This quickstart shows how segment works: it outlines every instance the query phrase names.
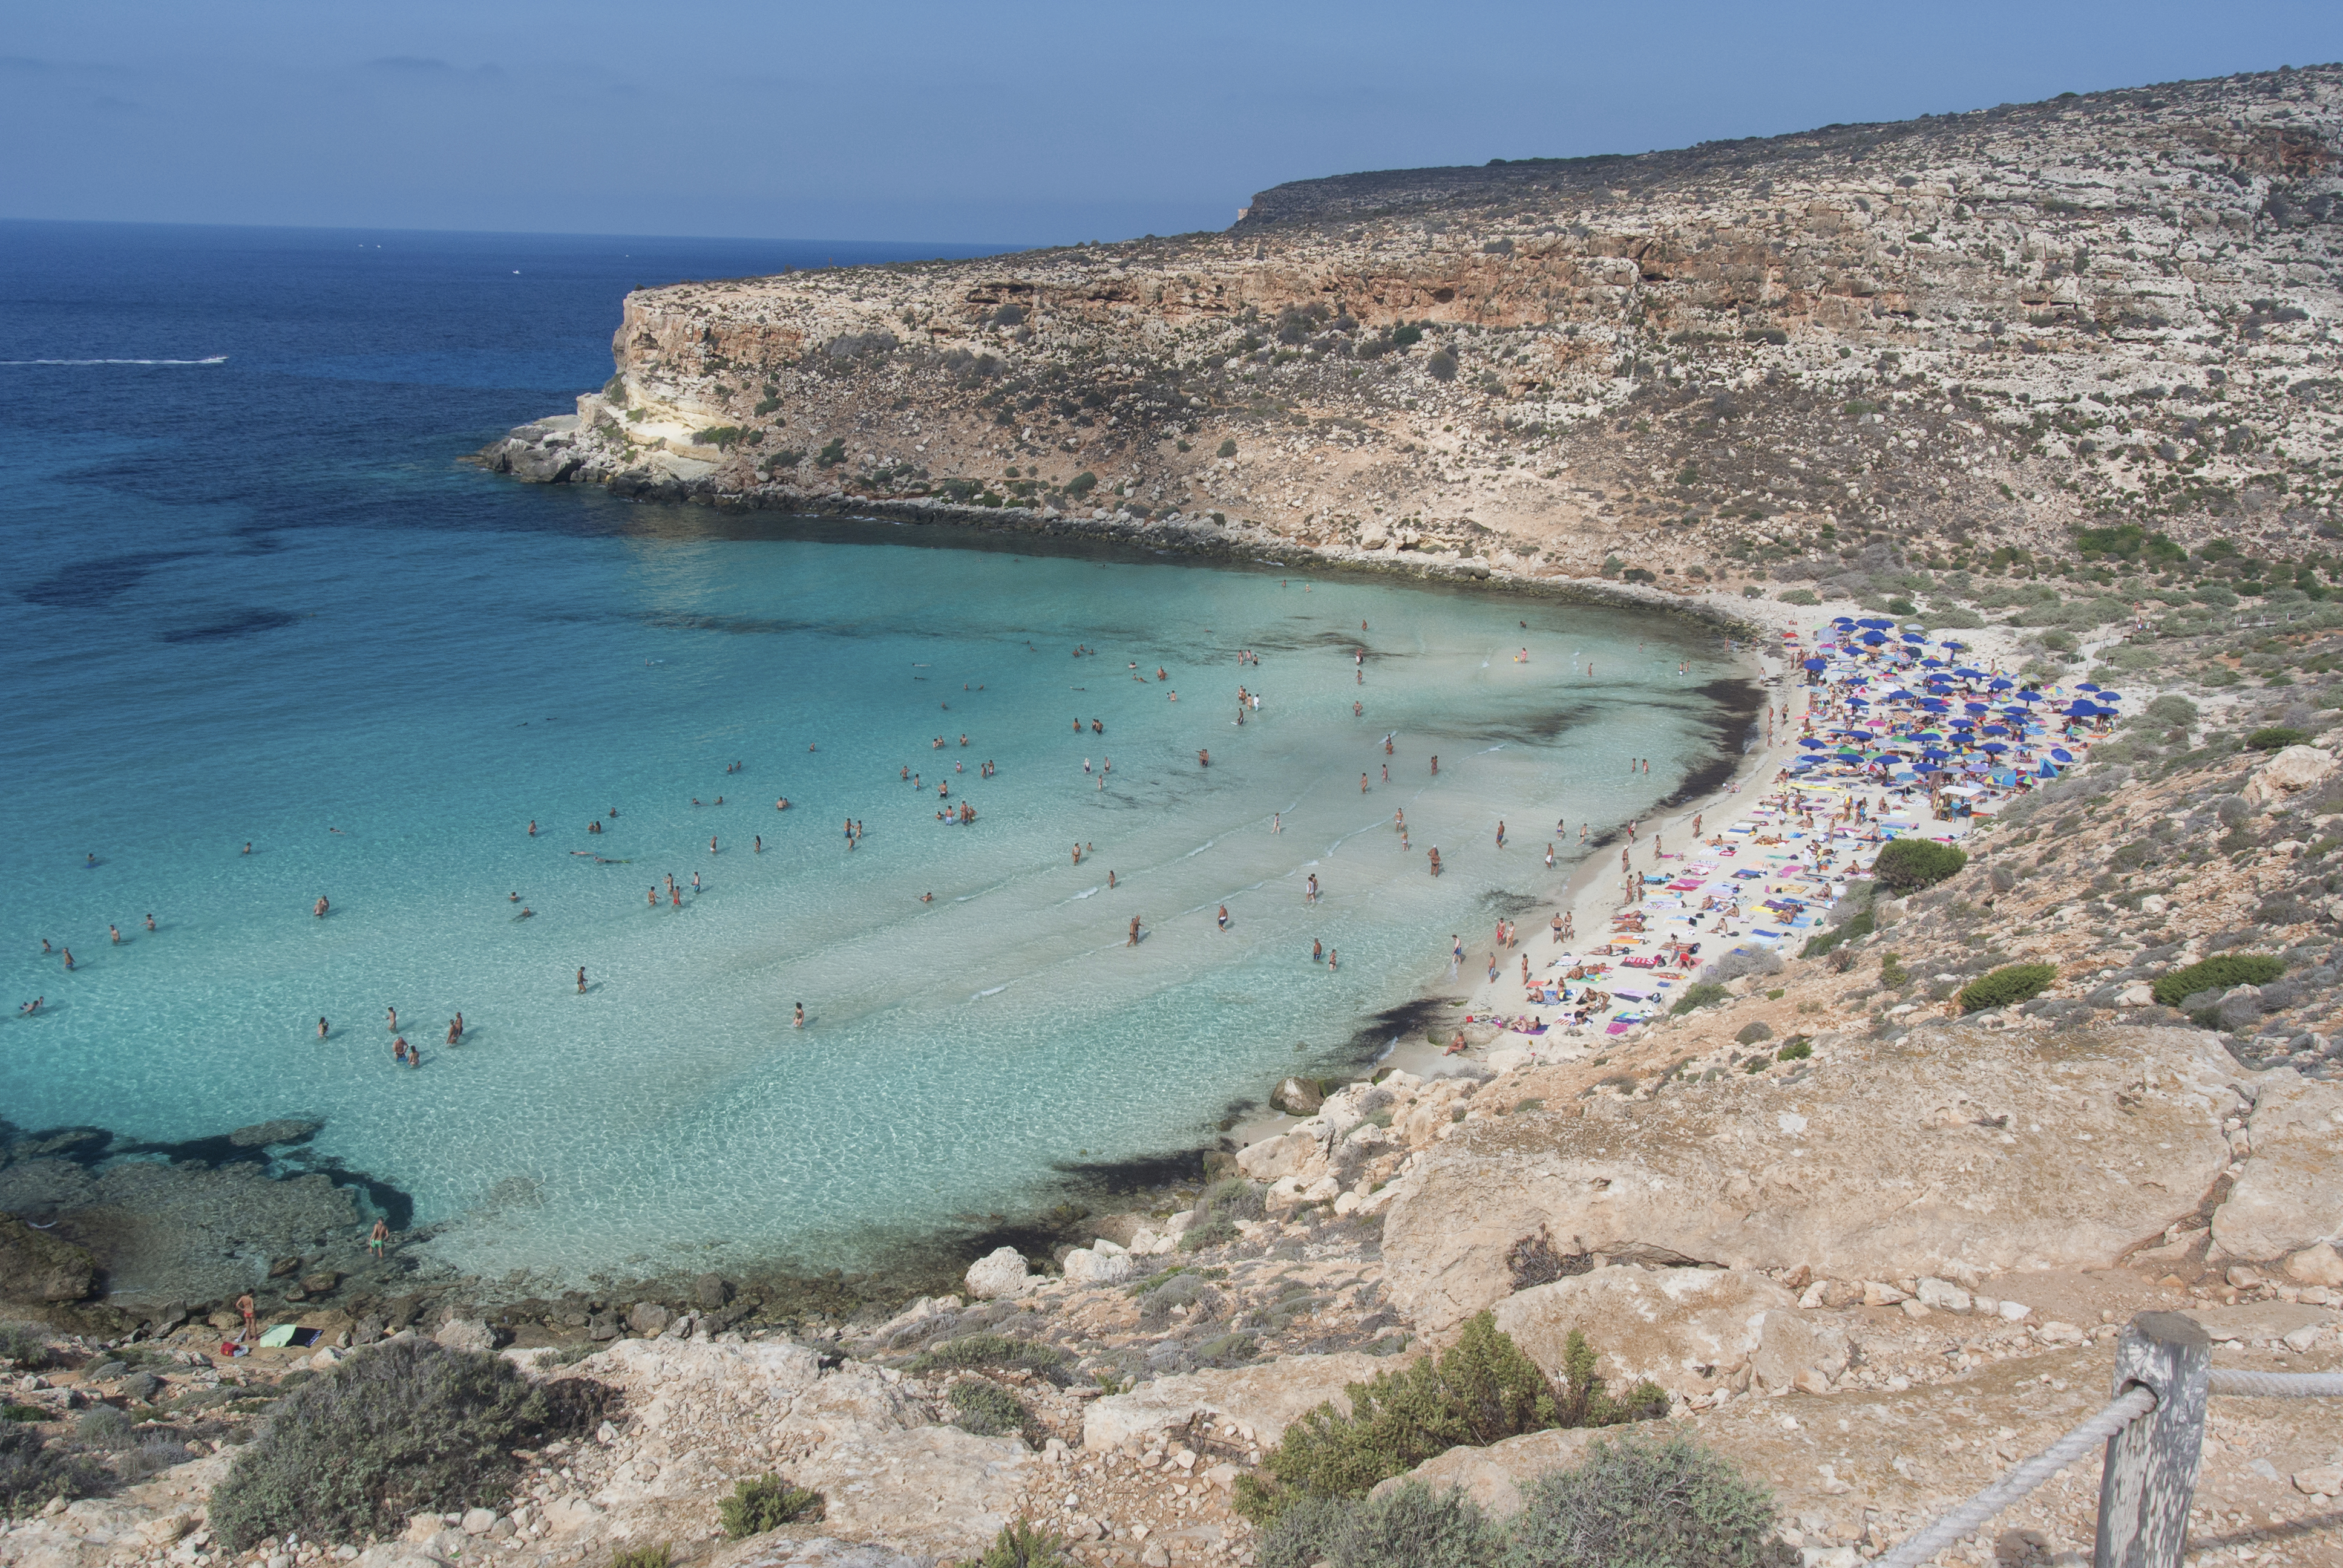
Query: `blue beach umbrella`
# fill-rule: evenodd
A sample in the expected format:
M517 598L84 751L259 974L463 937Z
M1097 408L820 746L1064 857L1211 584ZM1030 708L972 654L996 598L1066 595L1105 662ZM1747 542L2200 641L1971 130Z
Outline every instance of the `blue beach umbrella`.
M1990 683L1988 689L1995 691L2009 690L2014 689L2014 683L2005 678L1997 678Z
M2083 682L2077 685L2077 690L2096 693L2101 689L2096 683Z
M1972 700L1963 703L1964 709L1968 712L1974 714L1983 714L1989 711L1989 705L1982 701Z
M2018 692L2018 701L2025 703L2029 703L2043 700L2042 696L2038 691L2027 689Z
M2111 691L2102 690L2098 695L2097 700L2103 704L2123 701L2121 695Z
M1815 738L1810 736L1801 738L1796 744L1800 747L1805 749L1818 749L1823 747L1825 743Z
M1997 755L2009 749L2006 744L1996 740L1987 740L1979 749L1991 755Z
M2049 753L2050 759L2060 764L2071 763L2074 759L2073 756L2064 748L2053 748Z
M2077 718L2088 718L2097 716L2100 711L2095 705L2087 700L2077 699L2066 710L2068 716Z
M1827 667L1827 661L1820 658L1811 658L1804 661L1804 667L1811 670L1822 670Z
M2006 726L1996 724L1985 727L1983 733L1992 737L2006 737L2011 732Z
M1946 640L1942 646L1956 652L1966 651L1967 645L1954 640Z

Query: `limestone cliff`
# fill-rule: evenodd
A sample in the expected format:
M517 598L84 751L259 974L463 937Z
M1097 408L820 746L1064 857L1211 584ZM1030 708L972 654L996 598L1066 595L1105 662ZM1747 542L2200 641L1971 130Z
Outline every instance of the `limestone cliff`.
M2319 66L1646 155L1343 176L1262 192L1231 231L997 256L679 285L629 295L613 345L618 373L570 416L522 428L483 457L523 478L601 481L628 493L826 509L1004 510L1016 521L1489 567L1534 577L1597 572L1735 576L1883 536L1952 566L2065 542L2076 524L2137 521L2192 546L2217 534L2291 556L2333 516L2343 383L2336 373L2343 66Z

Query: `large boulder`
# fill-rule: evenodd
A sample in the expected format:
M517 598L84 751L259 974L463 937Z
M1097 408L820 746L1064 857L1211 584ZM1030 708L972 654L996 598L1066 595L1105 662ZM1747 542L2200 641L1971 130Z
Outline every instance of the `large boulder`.
M1272 1108L1286 1114L1306 1117L1317 1113L1325 1099L1315 1081L1290 1075L1280 1081L1271 1093L1270 1101Z
M85 1249L32 1227L15 1216L0 1216L0 1301L31 1303L53 1303L82 1301L90 1294L96 1280L96 1263Z
M1012 1246L1003 1246L973 1262L966 1271L965 1282L970 1297L985 1300L1021 1296L1031 1291L1037 1283L1029 1274L1026 1259Z
M1795 1312L1795 1296L1763 1275L1738 1270L1644 1269L1615 1264L1535 1287L1503 1299L1495 1305L1495 1322L1555 1382L1563 1378L1567 1338L1575 1330L1598 1352L1598 1370L1614 1393L1645 1379L1684 1396L1715 1391L1720 1375L1739 1368L1759 1347L1764 1321L1773 1312Z
M2285 747L2254 771L2241 793L2249 805L2263 806L2324 782L2337 772L2338 759L2329 752L2307 745Z
M2138 1242L2192 1213L2231 1158L2221 1122L2238 1104L2236 1065L2214 1036L2177 1028L2002 1032L1962 1024L1921 1028L1896 1041L1825 1035L1809 1074L1795 1083L1735 1074L1702 1084L1671 1084L1649 1099L1593 1098L1580 1115L1534 1113L1468 1121L1396 1184L1383 1241L1393 1301L1424 1332L1438 1335L1512 1292L1507 1251L1544 1228L1558 1251L1657 1264L1795 1269L1855 1279L2112 1266Z
M1085 1410L1083 1445L1092 1451L1110 1449L1185 1423L1201 1412L1251 1431L1252 1440L1264 1448L1277 1442L1289 1423L1322 1403L1331 1402L1345 1413L1351 1409L1343 1392L1350 1383L1369 1382L1378 1372L1397 1371L1404 1362L1353 1352L1284 1357L1259 1365L1163 1377L1141 1383L1129 1392L1097 1399Z
M2305 1080L2289 1068L2260 1075L2247 1127L2250 1151L2245 1170L2212 1218L2212 1238L2231 1255L2258 1261L2273 1260L2343 1236L2343 1086Z
M883 1540L898 1547L966 1562L976 1558L1021 1511L1021 1495L1040 1458L1017 1437L979 1437L944 1424L836 1437L795 1467L792 1480L821 1493L825 1500L824 1528L843 1536Z
M1136 1262L1127 1251L1101 1238L1093 1249L1074 1249L1067 1254L1062 1264L1064 1276L1069 1283L1082 1285L1107 1285L1119 1283L1132 1278L1138 1271Z
M1372 1495L1383 1496L1413 1481L1436 1490L1459 1489L1487 1515L1501 1521L1512 1518L1524 1505L1520 1483L1556 1470L1572 1468L1583 1462L1587 1443L1599 1439L1616 1440L1621 1434L1616 1428L1552 1429L1518 1435L1485 1448L1458 1445L1407 1473L1384 1480L1374 1488ZM1636 1428L1639 1436L1650 1429Z

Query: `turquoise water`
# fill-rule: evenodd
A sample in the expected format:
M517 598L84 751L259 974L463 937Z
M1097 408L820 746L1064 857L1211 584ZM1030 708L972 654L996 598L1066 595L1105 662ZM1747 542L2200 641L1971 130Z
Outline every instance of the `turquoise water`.
M1504 598L1118 555L1057 556L930 529L717 515L516 487L451 465L482 433L461 417L559 406L521 373L489 409L433 386L485 380L477 368L403 385L401 423L369 442L355 409L315 477L277 482L259 431L241 470L197 429L0 423L0 462L21 479L0 510L16 553L4 648L14 675L0 854L12 873L0 1104L20 1128L92 1123L149 1140L189 1138L279 1115L324 1119L316 1151L410 1193L417 1221L453 1221L428 1246L462 1271L855 1263L936 1225L1047 1203L1081 1170L1192 1148L1283 1070L1342 1056L1364 1020L1443 974L1451 931L1477 956L1505 898L1558 889L1585 818L1601 829L1646 809L1720 748L1716 707L1699 689L1731 673L1721 643L1656 619ZM384 1010L393 1005L424 1067L395 1068ZM937 823L939 779L980 812L970 827ZM1540 859L1557 815L1570 823L1555 871ZM605 327L581 289L573 335ZM1309 961L1313 940L1340 951L1339 971ZM1240 683L1264 705L1235 724Z

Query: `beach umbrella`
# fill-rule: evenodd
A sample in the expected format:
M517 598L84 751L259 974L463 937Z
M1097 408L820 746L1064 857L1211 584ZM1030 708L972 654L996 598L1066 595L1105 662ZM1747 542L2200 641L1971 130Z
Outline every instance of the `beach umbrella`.
M1817 739L1810 736L1801 738L1797 743L1799 747L1806 749L1820 749L1826 743Z
M1956 641L1947 640L1941 645L1955 651L1965 651L1967 646Z
M1996 691L2014 689L2014 683L2005 678L1996 678L1990 684L1987 689Z
M1988 740L1979 749L1991 755L1997 755L2006 751L2010 749L2003 742L1996 740Z
M1819 658L1811 658L1804 661L1804 667L1811 670L1818 671L1826 668L1827 661Z
M1990 711L1988 703L1981 701L1970 700L1963 704L1964 709L1968 712L1974 714L1983 714Z
M2077 685L2077 690L2096 693L2101 689L2096 683L2084 682Z
M1886 639L1884 633L1874 630L1865 632L1860 640L1864 643L1875 648L1885 643Z
M1985 735L1995 737L2006 737L2011 731L2005 726L1996 724L1986 727L1983 731Z
M1955 671L1959 678L1976 679L1985 678L1985 673L1967 667L1961 667Z
M2078 699L2066 709L2067 716L2078 718L2088 718L2097 716L2100 711L2096 706L2087 700Z
M1944 660L1930 657L1920 661L1923 668L1934 669L1944 668Z
M1922 756L1933 762L1939 762L1949 758L1953 754L1935 747L1930 747L1924 749Z
M2062 748L2052 748L2048 754L2051 760L2063 764L2070 763L2075 759L2069 751Z
M1862 753L1854 749L1842 749L1835 753L1836 759L1846 761L1859 761L1863 760Z
M2097 700L2103 704L2123 701L2121 695L2111 691L2102 690L2098 695Z
M1902 636L1902 640L1907 644L1925 644L1925 638L1920 632L1906 631Z
M2040 692L2029 689L2018 692L2018 700L2025 703L2030 703L2043 699Z

